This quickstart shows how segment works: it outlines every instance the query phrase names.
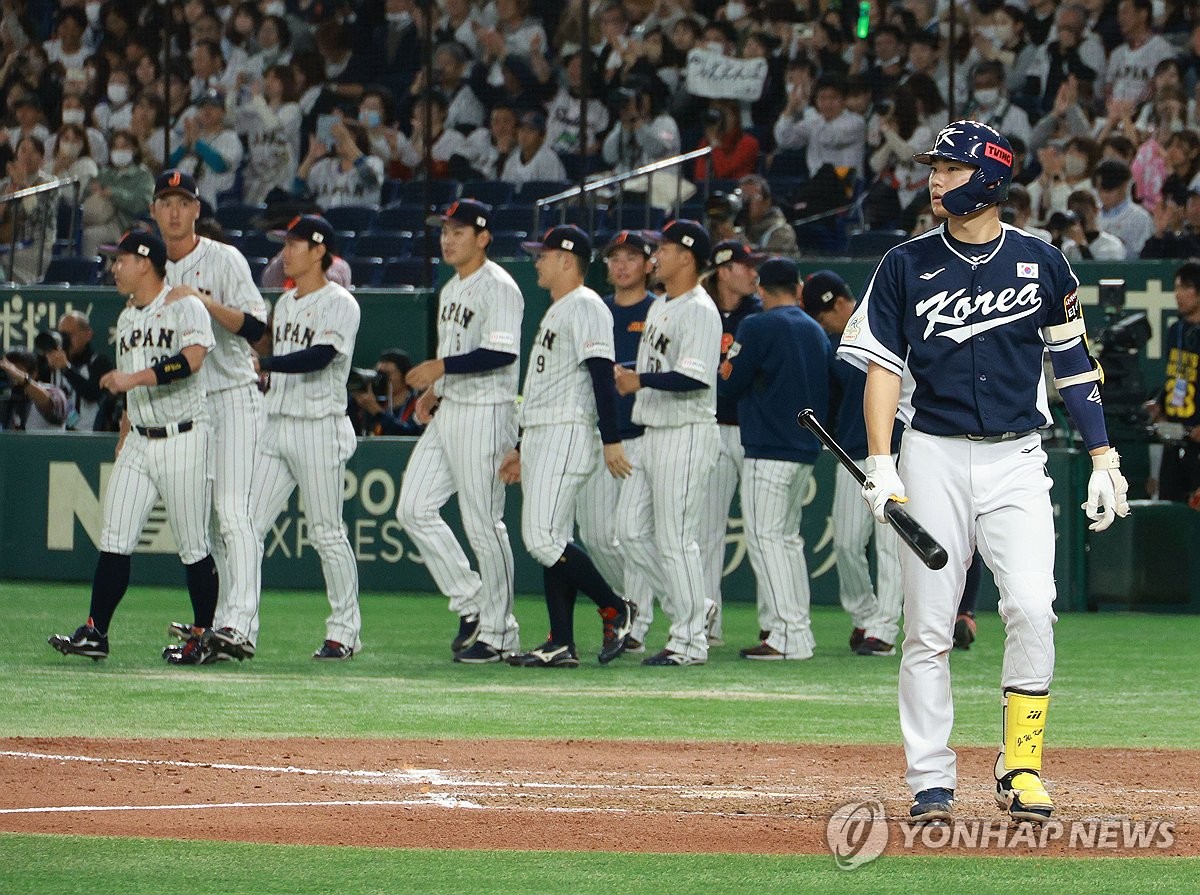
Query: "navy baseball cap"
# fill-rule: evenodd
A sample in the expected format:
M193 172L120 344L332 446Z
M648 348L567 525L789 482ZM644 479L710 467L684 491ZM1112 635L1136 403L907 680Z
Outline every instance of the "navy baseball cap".
M154 199L173 193L178 193L193 199L199 200L195 179L191 174L178 169L169 169L162 172L155 181Z
M276 241L284 242L288 239L295 239L306 240L315 245L324 245L331 254L334 250L335 231L328 221L319 215L309 214L295 217L289 223L286 230L271 231L269 236Z
M560 250L567 251L587 260L591 258L592 250L591 238L578 226L571 224L565 224L548 229L540 241L529 241L521 243L522 248L529 253L535 255L545 250Z
M720 242L714 247L711 260L712 267L718 267L729 262L741 262L755 267L766 259L766 255L754 252L749 245L740 240L734 239L728 239Z
M225 108L225 98L223 93L217 88L208 88L205 92L195 103L197 107L208 105L216 106L221 108Z
M640 252L644 257L648 258L652 256L655 244L640 231L632 230L621 230L613 237L605 248L603 254L606 258L614 251L619 248L627 248L636 252Z
M802 301L805 310L813 317L832 308L838 297L852 298L849 286L840 275L830 270L822 270L814 273L805 279L802 292Z
M693 254L696 259L698 268L703 268L707 265L711 251L711 239L708 232L703 225L696 221L687 219L677 219L668 223L661 233L662 241L674 243L682 246Z
M492 210L491 206L472 198L464 198L451 203L439 214L430 215L426 220L428 226L439 226L447 221L453 221L477 227L484 230L488 230L490 215Z
M798 286L800 280L799 268L791 259L775 256L763 262L758 269L760 287L768 288L785 288Z
M115 247L116 252L133 254L148 258L156 267L165 267L167 260L167 251L164 243L157 235L150 231L138 229L129 231L125 233Z

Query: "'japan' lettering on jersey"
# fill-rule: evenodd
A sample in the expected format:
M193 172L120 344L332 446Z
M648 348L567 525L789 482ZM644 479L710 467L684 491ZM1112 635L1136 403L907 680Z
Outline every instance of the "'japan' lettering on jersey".
M531 349L520 411L520 424L524 427L557 423L579 423L594 425L598 417L591 375L584 363L592 357L614 360L612 314L597 293L585 286L580 286L553 302L541 321Z
M246 260L234 247L200 236L194 249L181 259L167 262L166 280L169 286L184 285L210 297L223 305L265 322L267 318L266 305L253 279ZM207 394L254 383L257 379L251 361L251 347L245 339L217 324L213 328L216 346L206 359L201 375Z
M360 321L360 310L355 298L343 287L331 281L320 288L299 298L294 288L283 293L276 304L272 324L274 356L287 355L318 345L330 345L337 351L334 358L324 369L303 373L271 373L271 385L266 397L267 414L274 416L298 417L306 419L344 416L347 407L346 385Z
M207 311L197 298L190 296L168 304L164 301L169 289L165 286L154 299L142 309L128 304L118 318L116 338L116 368L123 373L136 373L164 359L180 354L185 347L197 345L208 350L203 366L211 360L214 341L213 328ZM136 426L162 426L206 418L205 392L201 375L192 375L166 384L131 389L127 394L127 410L131 423Z
M636 369L637 373L677 372L706 384L707 388L681 392L644 388L637 391L632 420L642 425L668 427L715 420L716 400L716 380L719 363L722 331L720 315L707 291L698 286L674 298L659 297L648 312L638 352Z
M480 373L447 374L434 385L438 396L467 404L500 404L515 401L518 386L521 324L523 312L523 298L513 278L495 262L487 260L481 268L464 279L455 274L441 290L438 313L438 358L467 354L479 348L516 355L518 362Z
M904 377L899 417L915 430L935 435L992 435L1030 430L1050 424L1043 372L1043 350L1060 351L1078 345L1079 336L1050 341L1043 330L1079 319L1078 281L1061 251L1020 229L1003 224L1000 237L986 255L967 256L970 248L959 242L957 250L946 237L944 225L889 250L877 268L844 332L838 356L863 369L872 361Z

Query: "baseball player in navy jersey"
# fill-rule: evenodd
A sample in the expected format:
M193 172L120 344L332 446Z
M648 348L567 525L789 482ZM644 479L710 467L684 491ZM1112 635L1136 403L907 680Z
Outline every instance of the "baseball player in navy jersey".
M509 658L510 664L528 667L578 667L579 661L574 642L573 612L576 593L582 592L596 603L603 622L603 643L598 659L604 665L622 653L637 609L617 595L586 553L573 542L577 501L583 487L601 465L613 478L624 479L632 471L619 437L613 376L612 315L598 294L583 284L592 251L591 240L581 228L570 224L551 228L540 241L522 244L534 256L539 286L548 289L552 303L540 323L529 358L520 410L521 443L506 455L499 471L502 482L522 484L522 535L529 554L543 566L546 604L551 623L547 641L532 651Z
M212 318L215 346L201 373L209 408L214 484L213 488L212 545L222 588L212 643L221 655L241 659L254 656L258 624L256 594L253 587L257 550L249 506L251 483L262 422L262 398L251 360L252 346L266 331L267 309L243 256L233 247L196 234L195 226L201 208L193 176L178 170L166 170L158 177L151 212L168 249L167 282L172 287L168 301L190 294L200 300ZM187 626L171 625L172 632L185 637Z
M312 658L333 661L348 659L362 649L357 564L342 515L344 470L358 443L346 409L346 385L360 321L359 305L345 288L325 278L335 250L333 227L321 216L305 215L290 222L283 251L285 272L297 284L278 297L271 320L272 354L255 360L258 371L270 374L260 454L254 469L255 488L250 502L257 547L255 594L260 594L263 540L298 485L303 503L309 539L319 556L331 610L324 640Z
M413 540L440 591L450 597L450 609L459 616L459 630L451 645L455 661L471 664L496 663L519 648L519 629L513 613L514 583L513 555L503 517L505 494L497 469L517 440L516 401L523 299L511 275L487 257L489 205L464 198L430 219L430 226L441 226L441 256L456 272L443 288L439 298L437 358L417 364L405 378L410 387L426 390L417 404L417 422L430 422L409 460L399 495L397 518ZM476 573L439 510L456 492L466 536L481 567Z
M99 385L113 394L127 394L115 462L104 500L102 531L88 620L71 635L52 635L48 643L63 654L102 659L109 655L108 631L114 613L128 587L132 554L155 502L161 497L185 569L194 616L185 645L163 652L171 664L204 664L213 657L209 636L218 595L217 575L208 540L212 485L209 470L209 435L203 386L197 373L215 344L211 324L202 304L195 297L168 304L165 277L167 253L163 242L148 231L126 233L119 242L112 270L118 290L130 297L117 322L116 369L102 376Z
M618 536L631 561L638 565L662 599L671 624L666 648L642 661L644 665L682 666L706 663L708 647L705 625L703 564L698 543L704 504L703 492L709 481L719 446L715 420L717 371L720 349L720 314L698 280L711 252L711 239L702 225L690 220L674 220L665 227L655 257L665 292L650 308L638 351L636 372L619 365L613 366L619 394L637 394L632 420L645 427L638 464L621 489L618 507Z
M1099 388L1100 371L1088 353L1075 276L1059 249L1000 221L997 207L1011 183L1013 156L1008 140L992 128L972 121L955 121L939 131L932 149L913 158L931 166L929 186L933 212L944 224L889 251L881 261L843 335L838 354L868 372L864 403L869 453L863 495L882 522L887 499L901 500L948 552L945 569L932 572L908 549L901 553L905 601L905 635L900 670L900 718L908 766L906 778L915 798L909 814L922 821L950 818L956 785L956 757L949 744L953 720L949 666L953 624L967 569L976 545L996 577L1006 638L1002 675L1002 743L995 767L997 803L1015 819L1039 822L1049 818L1054 807L1041 779L1044 734L1053 672L1054 529L1045 456L1037 429L1050 424L1041 356L1049 348L1057 387L1091 455L1093 468L1084 510L1098 532L1129 511L1117 453L1108 443ZM898 470L891 454L891 436L897 411L906 425Z
M741 493L747 550L756 578L760 628L768 634L759 644L739 651L743 658L755 660L807 659L812 656L814 644L809 615L810 590L803 538L799 535L803 502L821 446L815 435L794 423L800 410L811 407L820 419L827 418L832 350L822 329L800 308L799 271L794 261L776 256L763 263L758 272L763 311L743 318L719 371L718 396L736 401L742 449Z
M577 508L579 536L605 580L638 608L632 630L626 639L626 652L643 653L646 633L653 619L653 594L643 573L624 555L617 537L616 510L620 491L626 480L613 477L601 464L583 486ZM648 281L653 272L653 244L642 231L623 230L614 235L604 251L608 279L616 291L603 299L613 318L613 342L615 362L628 367L634 366L647 314L656 297L648 288ZM618 433L630 465L637 465L643 427L631 421L635 395L617 396Z
M840 602L852 619L850 649L861 656L894 656L903 602L899 560L899 539L891 525L879 523L861 498L861 488L853 476L839 463L835 475L832 520ZM863 412L863 396L866 379L863 371L841 359L833 363L837 441L862 470L866 466L867 440ZM856 306L850 288L840 275L824 269L807 277L802 293L805 309L825 330L835 348ZM878 586L872 586L866 549L874 534ZM897 454L903 426L893 428L891 452Z
M737 399L723 395L718 388L716 410L720 447L707 495L707 503L704 510L700 546L705 569L706 620L709 646L723 645L721 587L725 561L725 545L730 507L743 465L744 453L738 426ZM720 314L722 329L720 361L725 361L739 324L746 316L762 311L762 301L755 291L757 284L756 267L766 256L752 252L751 247L739 238L716 243L711 259L712 270L707 278L706 286Z

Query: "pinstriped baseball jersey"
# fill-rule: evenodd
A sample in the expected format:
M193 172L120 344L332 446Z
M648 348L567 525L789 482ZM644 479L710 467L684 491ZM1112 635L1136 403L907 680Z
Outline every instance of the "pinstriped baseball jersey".
M243 312L263 322L268 318L265 303L253 280L246 260L234 247L200 236L194 249L178 261L168 261L166 279L169 286L185 285L210 296L223 305ZM208 394L254 383L256 379L251 361L251 347L245 339L218 325L213 327L215 346L207 358L201 371L201 379Z
M141 309L129 303L120 315L117 324L117 369L124 373L134 373L151 366L161 360L179 354L186 346L199 345L211 351L215 341L207 309L192 295L168 304L164 303L168 288L164 287L150 303ZM200 376L189 376L164 385L130 390L127 395L127 408L130 420L135 426L163 426L175 423L206 418L205 390Z
M480 348L517 355L518 362L480 373L446 375L434 385L438 396L467 404L500 404L515 400L518 387L521 321L523 313L523 298L513 278L495 262L487 259L481 268L464 279L456 274L443 287L439 298L437 358L462 355Z
M328 281L320 288L299 298L294 288L284 293L276 303L272 325L275 355L285 355L323 344L332 346L338 354L324 369L304 373L273 375L266 400L268 415L310 418L343 416L346 411L346 383L360 321L360 309L354 297L341 285Z
M716 400L716 381L719 362L722 327L719 313L711 298L701 285L673 298L659 297L648 312L638 351L636 371L640 373L677 372L706 384L708 388L682 392L645 388L637 390L633 416L634 423L650 426L676 426L715 420Z
M583 363L590 358L614 359L612 314L597 293L585 286L581 286L553 302L540 323L529 358L520 413L520 422L523 427L559 423L578 423L596 425L597 413L591 375Z

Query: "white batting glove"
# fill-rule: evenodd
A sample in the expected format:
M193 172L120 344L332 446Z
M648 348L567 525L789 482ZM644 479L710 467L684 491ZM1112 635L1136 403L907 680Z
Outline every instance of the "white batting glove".
M890 498L900 503L907 502L905 486L898 474L893 457L889 454L868 456L866 460L866 472L867 480L862 489L863 497L871 508L875 519L881 523L885 523L889 521L883 509Z
M1127 498L1128 483L1120 471L1120 457L1116 450L1111 448L1104 453L1092 456L1093 471L1089 479L1087 502L1082 505L1086 515L1092 522L1088 529L1096 532L1106 530L1117 516L1126 517L1130 510Z

